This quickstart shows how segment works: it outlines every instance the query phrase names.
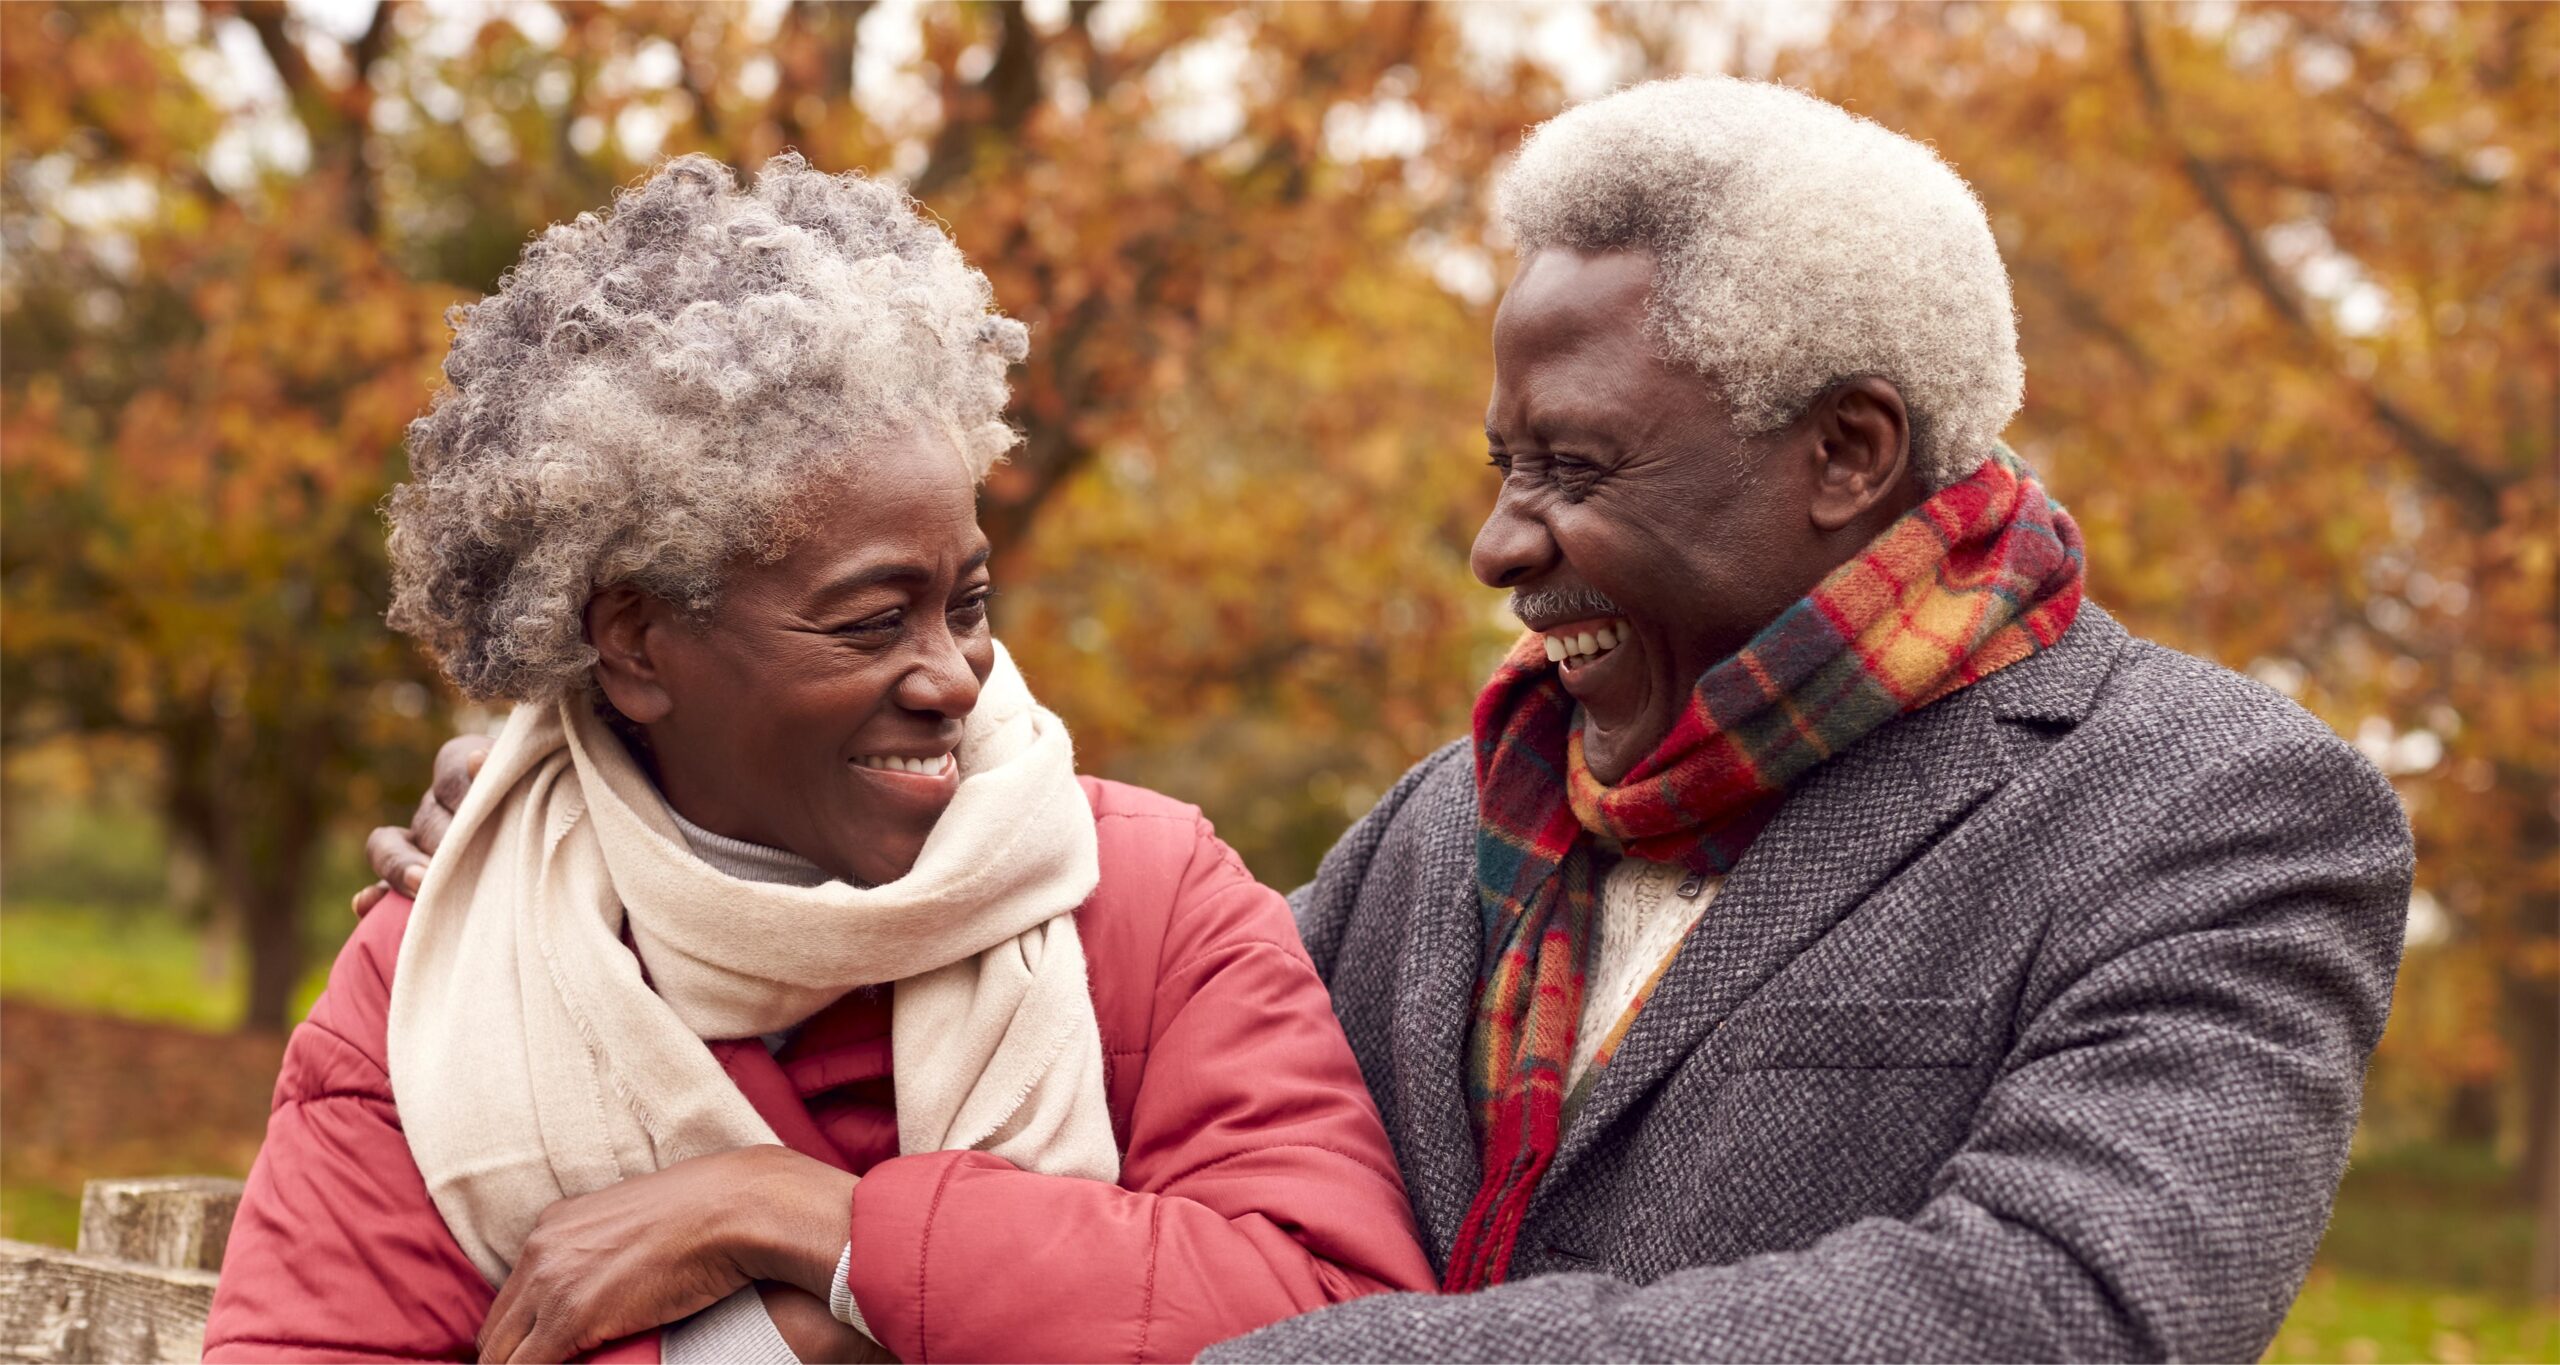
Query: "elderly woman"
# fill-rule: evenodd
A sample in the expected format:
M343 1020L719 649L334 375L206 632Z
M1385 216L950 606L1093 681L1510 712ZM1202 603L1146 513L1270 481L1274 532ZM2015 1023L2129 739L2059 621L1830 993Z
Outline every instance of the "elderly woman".
M566 1358L603 1347L611 1358L1187 1359L1207 1344L1333 1300L1430 1282L1384 1130L1280 897L1256 884L1193 808L1075 772L1064 726L1038 705L989 629L988 545L974 521L974 487L1014 438L998 418L1025 329L993 312L987 283L895 188L816 173L786 154L743 193L717 162L680 158L615 205L544 234L492 297L459 315L444 390L409 434L415 479L392 497L393 623L426 643L464 694L517 705L413 903L393 896L362 922L289 1050L206 1333L211 1359Z

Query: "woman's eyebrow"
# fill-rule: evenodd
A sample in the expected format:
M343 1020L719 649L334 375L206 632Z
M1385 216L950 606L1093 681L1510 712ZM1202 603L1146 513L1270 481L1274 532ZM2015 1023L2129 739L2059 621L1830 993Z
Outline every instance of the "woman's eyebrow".
M812 595L821 598L848 595L870 588L892 584L929 581L936 575L930 566L909 562L890 562L853 569L819 585ZM985 565L991 556L991 547L982 547L959 566L959 576L965 577Z

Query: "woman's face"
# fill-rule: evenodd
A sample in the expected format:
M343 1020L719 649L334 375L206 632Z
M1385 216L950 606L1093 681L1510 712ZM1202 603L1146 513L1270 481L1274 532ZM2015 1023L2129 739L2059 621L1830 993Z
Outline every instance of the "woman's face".
M689 622L662 604L599 596L588 615L607 695L647 732L655 774L667 801L690 821L719 834L796 853L840 878L879 885L907 874L959 782L956 747L995 656L987 615L989 545L976 523L974 487L958 455L939 437L906 438L877 453L857 477L815 493L805 532L779 560L736 565L708 622ZM639 663L629 667L617 645L624 634L637 634ZM617 610L642 619L621 624Z

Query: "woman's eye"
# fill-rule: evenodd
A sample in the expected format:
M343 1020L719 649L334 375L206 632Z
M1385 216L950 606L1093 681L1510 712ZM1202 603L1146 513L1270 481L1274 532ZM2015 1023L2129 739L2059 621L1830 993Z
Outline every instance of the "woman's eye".
M837 634L869 640L877 640L895 635L902 623L902 613L893 609L838 628Z
M1512 458L1509 454L1499 451L1494 451L1489 454L1487 463L1507 477L1512 471Z
M987 619L989 601L994 594L990 591L976 594L953 606L949 611L949 618L956 627L963 630L973 629Z

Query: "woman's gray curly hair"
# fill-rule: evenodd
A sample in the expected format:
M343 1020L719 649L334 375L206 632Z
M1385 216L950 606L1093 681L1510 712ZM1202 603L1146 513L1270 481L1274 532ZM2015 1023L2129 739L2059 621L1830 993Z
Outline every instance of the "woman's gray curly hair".
M2009 280L1979 199L1930 148L1812 96L1778 85L1723 77L1692 77L1641 84L1562 113L1535 130L1501 184L1502 215L1524 254L1551 244L1589 251L1643 249L1657 259L1649 320L1667 355L1718 381L1744 432L1777 430L1836 381L1869 374L1893 381L1910 405L1914 466L1929 487L1945 486L1974 470L2020 405L2024 387Z
M1003 421L1007 367L1028 353L1026 328L994 311L991 286L901 189L854 174L822 175L791 152L769 160L748 191L715 159L684 155L618 196L610 211L546 229L486 300L454 311L445 385L407 432L412 478L388 499L394 592L388 623L422 640L461 692L477 700L541 700L584 685L596 655L583 638L583 609L597 588L624 582L697 613L713 606L726 565L782 553L800 529L796 506L812 480L854 468L882 438L927 432L948 438L977 480L1019 439Z

